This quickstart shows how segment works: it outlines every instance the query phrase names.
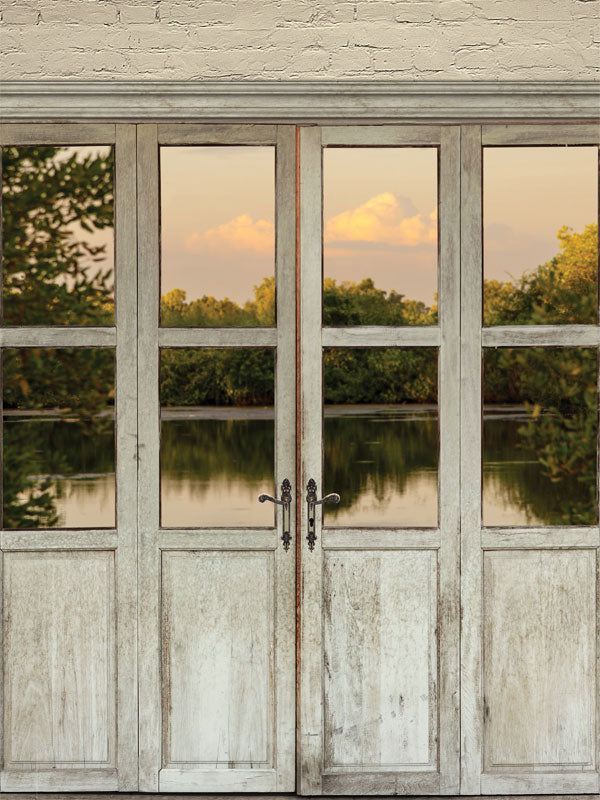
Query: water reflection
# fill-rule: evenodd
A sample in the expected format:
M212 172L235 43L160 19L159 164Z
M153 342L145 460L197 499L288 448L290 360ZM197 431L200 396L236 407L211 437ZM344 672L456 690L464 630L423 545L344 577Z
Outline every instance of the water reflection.
M437 502L437 474L436 470L437 412L428 406L347 407L327 407L325 425L327 439L332 443L325 451L325 490L340 490L344 503L337 509L327 509L326 525L382 525L436 525ZM164 409L162 429L163 448L162 469L163 524L167 526L260 526L273 524L273 510L255 502L259 492L273 488L274 413L272 408L213 408ZM5 418L5 441L14 453L19 441L33 441L38 455L35 478L50 480L60 526L88 526L91 518L98 526L114 525L114 463L110 453L110 432L88 436L78 423L13 414ZM518 431L528 417L523 407L495 407L484 410L484 523L502 525L560 524L563 505L586 490L576 479L552 484L534 454L522 447Z

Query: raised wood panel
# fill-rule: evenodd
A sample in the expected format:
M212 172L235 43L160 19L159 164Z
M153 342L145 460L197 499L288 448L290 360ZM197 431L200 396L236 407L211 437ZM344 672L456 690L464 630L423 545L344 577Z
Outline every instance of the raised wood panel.
M324 619L324 765L327 772L435 769L437 746L437 647L436 643L437 557L436 551L366 552L325 553L323 595Z
M4 721L5 725L4 764L6 769L31 769L40 766L71 768L115 766L115 585L113 552L10 552L4 556Z
M516 768L527 772L592 769L595 763L595 605L596 556L593 550L565 551L489 551L484 558L484 770L510 772Z
M222 769L272 767L274 711L274 616L273 553L209 552L178 552L163 552L162 562L163 760L163 766L209 766Z

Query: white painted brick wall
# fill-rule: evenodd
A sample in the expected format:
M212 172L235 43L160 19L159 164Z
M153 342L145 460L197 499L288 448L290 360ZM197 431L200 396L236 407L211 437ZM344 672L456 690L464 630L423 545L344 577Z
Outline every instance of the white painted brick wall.
M0 0L0 75L1 79L66 78L158 79L223 78L313 79L317 78L532 79L594 79L600 72L600 0L353 0L127 0Z

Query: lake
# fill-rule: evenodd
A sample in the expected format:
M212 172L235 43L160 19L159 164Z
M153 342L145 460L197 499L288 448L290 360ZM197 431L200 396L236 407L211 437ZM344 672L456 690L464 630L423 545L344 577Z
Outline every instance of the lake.
M325 524L333 526L382 526L391 527L436 526L437 517L438 420L435 406L326 406L324 418L324 485L318 493L336 491L343 496L339 506L326 506ZM273 506L256 502L259 492L273 493L274 416L272 408L202 408L163 409L161 428L161 520L165 527L267 526L273 524ZM115 474L112 420L107 421L104 431L90 431L80 421L61 418L51 413L6 412L4 419L4 448L7 471L5 493L10 499L9 481L29 477L30 489L17 495L16 503L44 488L55 507L58 527L110 527L114 525ZM544 474L535 454L523 448L518 430L528 418L525 409L516 407L488 407L484 411L483 514L486 525L521 525L560 524L564 507L582 495L582 485L573 480L552 484ZM24 524L5 504L6 526L35 527L31 522Z

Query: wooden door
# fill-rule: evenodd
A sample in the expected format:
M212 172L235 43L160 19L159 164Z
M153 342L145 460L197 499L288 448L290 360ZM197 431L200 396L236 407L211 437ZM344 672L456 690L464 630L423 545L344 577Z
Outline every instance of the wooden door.
M464 126L461 141L462 178L461 463L462 550L461 727L462 769L461 791L466 794L598 793L598 545L597 436L598 390L597 228L598 218L598 129L593 126L486 126ZM508 304L493 296L497 256L506 260L503 292ZM522 261L532 237L547 240L538 260ZM498 439L517 441L508 468Z
M301 422L302 426L301 503L301 579L299 789L303 794L453 794L459 791L459 234L457 211L460 197L459 130L454 127L345 127L301 128L300 162L301 288ZM429 316L421 323L381 324L381 316L366 324L348 324L342 304L352 293L382 298L364 278L374 277L379 246L386 260L375 289L388 289L389 315L411 313L392 293L406 294L403 284L415 269L428 270ZM430 451L420 455L412 485L417 492L421 476L428 487L425 499L402 509L402 496L403 421L411 410L424 418L416 444L428 439ZM310 479L315 481L319 499L329 491L341 494L341 523L323 521L323 505L310 512L305 493ZM381 501L366 513L361 498L377 492L378 474L362 464L380 464L389 456ZM398 488L398 509L385 516L387 481ZM343 252L360 245L364 260L351 276L352 261ZM358 421L351 430L345 421L366 416L376 434L362 433ZM341 251L342 271L333 285L335 253L324 252L324 246ZM431 383L420 394L414 381L427 375ZM307 541L309 517L313 515L315 540ZM411 248L420 244L424 262L416 262ZM418 208L410 208L409 194L413 199L426 193ZM344 476L346 484L334 483L333 473ZM387 457L375 451L389 442ZM355 475L366 475L362 486L356 486ZM438 292L438 314L430 308ZM395 415L402 421L380 427Z
M285 540L283 508L257 504L259 490L279 498L283 481L291 481L291 520L295 514L295 140L293 128L269 125L140 125L138 138L139 240L139 437L140 455L139 528L140 790L168 792L286 792L294 790L295 699L295 529L290 547ZM228 267L218 247L226 241L237 257L231 279L221 293L232 299L256 251L271 253L277 296L276 319L234 328L213 317L173 323L165 305L159 322L159 294L168 292L172 263L168 250L186 209L198 218L184 234L195 260L185 275L201 274L199 296L213 294L205 289ZM169 494L169 480L185 452L190 453L194 463L179 469L203 476L185 510L180 496ZM239 511L242 480L247 463L261 461L264 484L256 484L246 510ZM246 207L261 191L277 209L275 238L272 219ZM238 424L251 426L256 419L269 429L263 439L248 439ZM198 304L212 313L231 313L231 304L206 299ZM243 158L259 150L261 169L248 172ZM167 371L180 375L168 395ZM212 396L203 400L206 386L191 386L199 380L211 385ZM200 408L185 410L189 391ZM215 398L217 375L226 376ZM268 374L259 390L259 371ZM239 163L241 172L231 175L231 167ZM258 509L262 514L259 524L252 522ZM195 430L184 427L191 418Z
M136 561L137 423L136 337L135 126L110 124L40 125L4 125L1 132L3 193L2 219L4 300L1 339L3 368L3 458L4 486L2 534L3 619L2 764L0 787L3 792L137 791Z

